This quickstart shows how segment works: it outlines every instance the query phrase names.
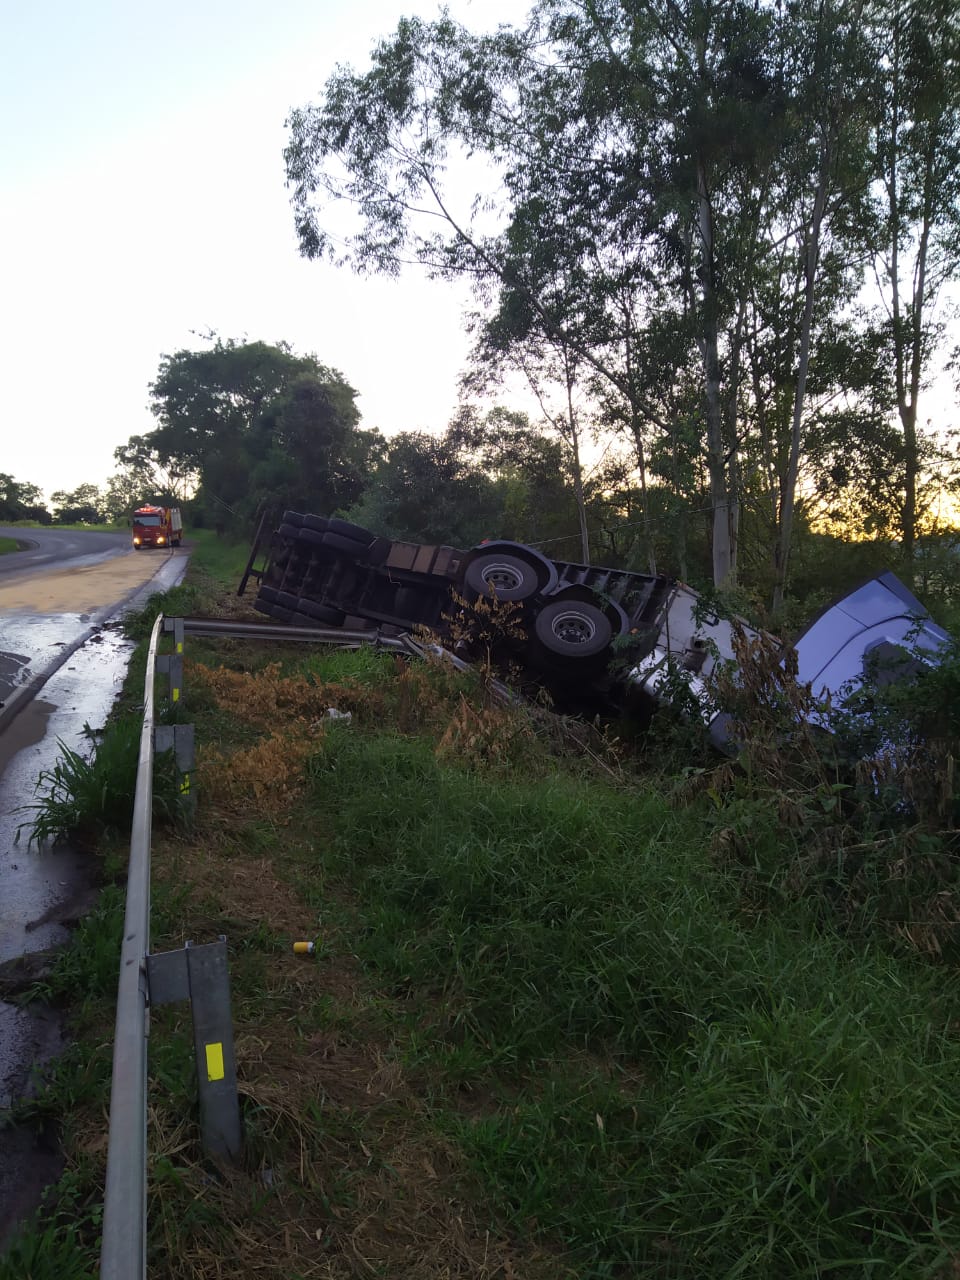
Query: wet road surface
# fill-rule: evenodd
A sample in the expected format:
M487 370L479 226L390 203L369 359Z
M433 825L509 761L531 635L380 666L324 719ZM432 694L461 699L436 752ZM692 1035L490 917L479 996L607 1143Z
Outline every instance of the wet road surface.
M57 761L59 740L76 751L90 749L85 727L101 728L122 685L133 645L123 637L116 614L123 608L138 608L152 592L167 589L180 579L188 561L185 552L137 560L137 577L155 576L131 589L131 577L113 557L130 552L126 535L98 535L120 540L120 546L80 544L80 552L70 556L65 581L46 563L39 575L28 567L0 577L0 705L0 760L0 966L17 965L19 956L32 959L68 940L70 926L90 909L96 895L96 860L69 848L28 846L28 833L17 831L31 815L23 809L34 801L38 776ZM15 1098L29 1092L36 1070L63 1048L60 1018L47 1011L22 1008L0 997L0 1114ZM32 1131L8 1130L0 1147L0 1249L7 1225L34 1207L40 1190L60 1172L56 1145ZM37 604L69 602L71 587L78 587L82 609L40 612ZM28 698L30 684L50 672L36 696ZM19 611L10 606L21 597L33 607ZM102 593L93 608L95 591ZM104 572L89 567L104 564Z
M107 557L124 553L130 548L130 533L106 533L95 529L78 531L49 528L26 528L14 526L0 528L0 537L12 538L23 545L22 550L0 556L0 576L24 572L35 572L41 569L66 564L75 567L97 562Z

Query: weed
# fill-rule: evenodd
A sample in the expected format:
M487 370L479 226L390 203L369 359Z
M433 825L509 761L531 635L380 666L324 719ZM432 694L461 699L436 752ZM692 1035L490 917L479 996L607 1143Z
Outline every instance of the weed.
M90 1240L77 1222L75 1212L71 1210L51 1216L41 1215L21 1225L0 1258L0 1280L89 1280L95 1270L97 1253Z
M123 617L123 630L130 639L139 642L148 638L158 615L177 616L188 615L196 610L199 598L198 589L191 584L181 584L165 592L152 595L141 609L127 612Z
M128 835L132 821L143 716L132 712L111 720L103 731L95 732L87 724L84 731L93 745L89 754L78 751L58 740L60 754L52 768L41 772L36 787L37 801L22 810L36 815L19 826L17 838L27 829L30 844L71 838L80 847L94 849L101 840ZM171 758L157 757L154 784L154 813L172 820L177 814L179 792Z
M48 975L30 989L27 999L33 1000L41 999L58 1003L70 1003L75 1017L87 1002L112 996L116 989L122 936L125 896L122 886L106 885L101 892L94 910L81 920L66 946L55 953Z

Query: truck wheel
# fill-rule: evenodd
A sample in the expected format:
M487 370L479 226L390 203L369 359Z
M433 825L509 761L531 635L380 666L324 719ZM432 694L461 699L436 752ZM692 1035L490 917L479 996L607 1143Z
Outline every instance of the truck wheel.
M282 538L295 538L301 535L302 532L300 528L292 525L287 522L282 522L276 533Z
M533 564L516 556L500 552L492 552L478 556L469 563L464 574L464 586L476 597L496 598L502 602L518 602L526 600L535 595L540 588L540 576Z
M330 518L327 522L327 529L332 533L354 539L367 547L377 539L375 534L363 527L338 518Z
M535 621L535 634L544 649L553 655L567 659L580 660L600 655L610 643L613 635L612 624L602 609L590 603L576 600L560 600L546 605L538 614Z
M319 547L323 545L325 534L311 529L303 528L297 531L297 539L299 543Z
M327 518L308 514L299 517L299 527L321 534L326 531L328 524Z
M324 605L305 598L300 598L297 604L297 611L310 619L334 626L341 626L346 616L343 611L332 606Z
M322 534L321 545L326 549L360 560L365 560L369 543L350 536L331 531Z
M291 510L285 510L281 516L282 523L289 525L295 528L303 527L306 517L301 514Z

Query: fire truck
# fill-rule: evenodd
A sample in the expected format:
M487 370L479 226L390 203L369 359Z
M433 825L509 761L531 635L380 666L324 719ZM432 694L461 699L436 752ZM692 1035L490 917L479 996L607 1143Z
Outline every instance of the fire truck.
M182 521L180 509L146 504L134 511L132 518L132 544L137 551L148 547L159 547L166 548L180 545L182 537Z

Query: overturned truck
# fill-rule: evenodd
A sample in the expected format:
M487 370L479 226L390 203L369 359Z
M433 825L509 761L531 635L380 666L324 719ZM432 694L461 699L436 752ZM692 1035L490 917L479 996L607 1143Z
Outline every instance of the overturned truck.
M468 550L385 539L345 520L286 511L274 532L265 532L262 520L240 587L241 594L252 576L259 584L254 608L285 625L408 630L422 625L444 641L469 646L463 615L482 601L496 601L510 616L499 637L503 657L515 662L525 677L560 693L574 693L583 702L639 697L653 705L670 696L677 671L700 706L711 736L720 747L727 746L727 723L710 703L705 684L717 662L734 660L734 625L755 636L748 626L719 616L689 587L669 577L553 560L534 548L507 540L486 541ZM823 612L795 643L799 679L836 698L865 676L869 664L879 658L894 666L928 655L931 661L948 639L909 590L891 573L883 573Z

